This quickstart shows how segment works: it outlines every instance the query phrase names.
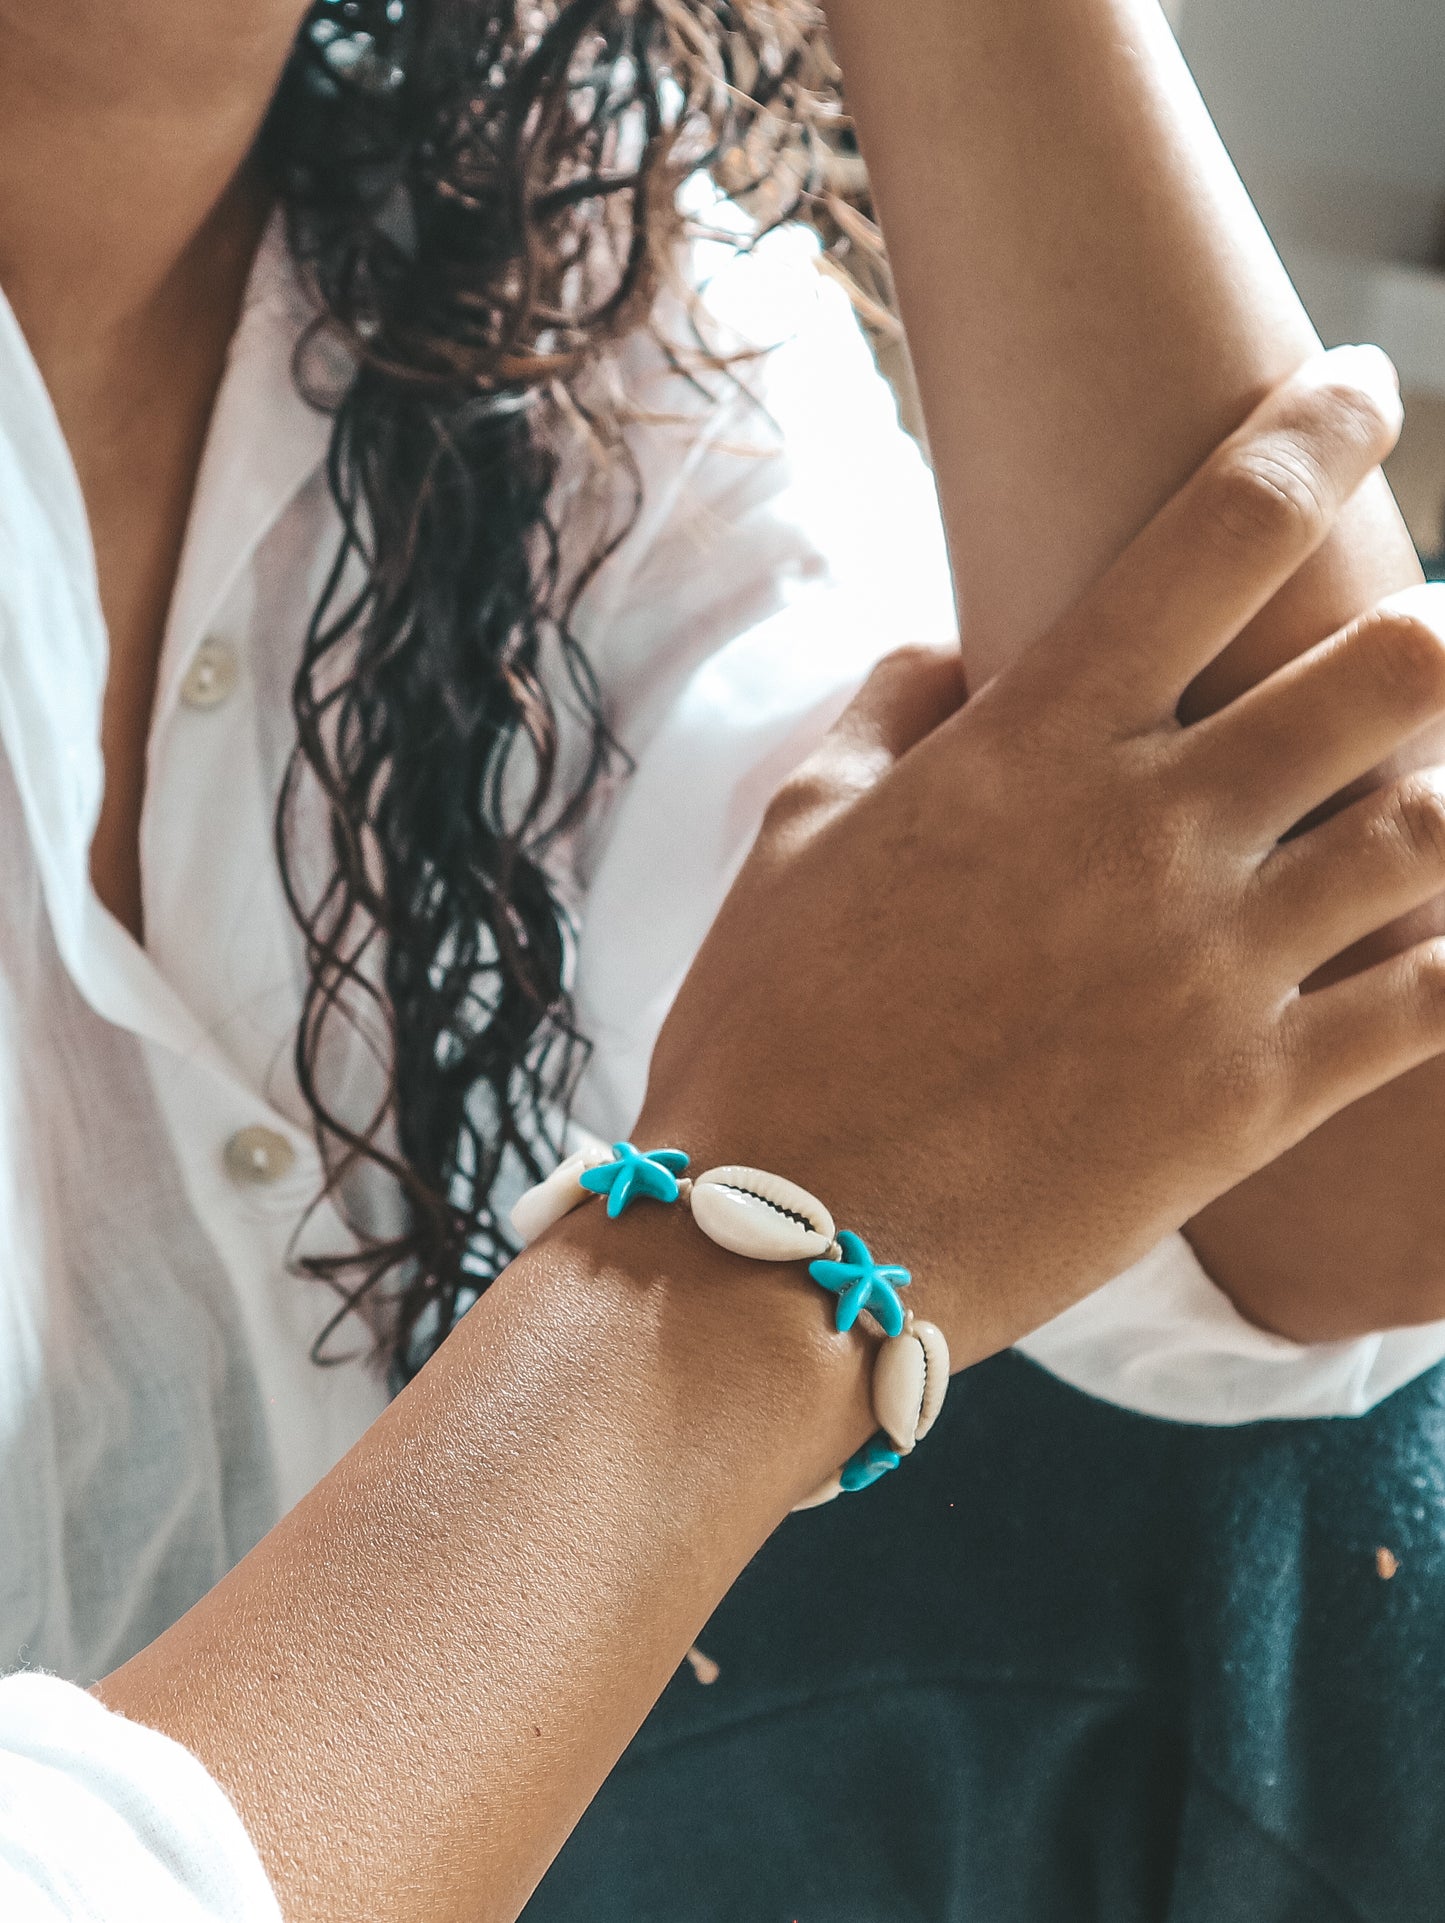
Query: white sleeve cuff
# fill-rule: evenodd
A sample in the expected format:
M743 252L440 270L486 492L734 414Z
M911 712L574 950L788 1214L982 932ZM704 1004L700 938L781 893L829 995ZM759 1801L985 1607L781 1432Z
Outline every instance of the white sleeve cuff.
M1152 1416L1194 1423L1227 1425L1269 1419L1360 1415L1445 1356L1445 1321L1332 1343L1302 1345L1260 1329L1243 1318L1201 1266L1183 1235L1173 1235L1129 1270L1019 1343L1019 1350L1084 1392Z
M108 1709L82 1688L47 1674L24 1672L0 1678L0 1915L9 1923L281 1923L281 1912L263 1865L232 1803L196 1757L176 1741Z

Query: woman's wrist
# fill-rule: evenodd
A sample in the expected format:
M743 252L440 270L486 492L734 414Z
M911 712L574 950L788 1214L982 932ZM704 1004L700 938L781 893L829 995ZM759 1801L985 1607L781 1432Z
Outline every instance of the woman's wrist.
M855 1124L841 1130L817 1103L800 1113L717 1111L716 1102L696 1109L683 1093L644 1111L633 1132L638 1143L680 1146L688 1152L694 1176L719 1164L746 1164L772 1172L817 1196L839 1227L858 1233L880 1263L898 1264L911 1273L904 1306L939 1325L946 1335L955 1374L1006 1348L1075 1297L1065 1285L1048 1312L1033 1313L1035 1253L984 1202L989 1184L974 1177L964 1143L951 1139L945 1147L956 1191L944 1224L933 1153L909 1153L900 1145L908 1136L882 1120L871 1138ZM823 1304L817 1320L825 1333L832 1328L827 1300L809 1280L805 1265L786 1268L788 1291ZM988 1134L987 1104L980 1100L978 1134ZM1056 1235L1048 1254L1067 1273ZM926 1214L919 1195L931 1196Z
M512 1265L346 1457L193 1611L96 1689L105 1702L172 1735L196 1753L232 1796L275 1879L285 1914L313 1923L356 1914L474 1917L480 1888L487 1916L513 1915L733 1579L789 1510L871 1434L869 1343L833 1332L825 1298L803 1272L733 1257L701 1236L685 1212L640 1204L613 1222L600 1204L577 1211Z
M859 1333L840 1335L834 1328L829 1299L809 1278L805 1264L757 1262L732 1254L702 1235L687 1210L645 1202L610 1220L601 1200L565 1218L494 1285L494 1292L526 1301L530 1315L546 1300L550 1318L596 1324L596 1335L612 1353L627 1344L628 1361L609 1375L617 1393L645 1398L645 1422L664 1425L678 1450L706 1452L721 1466L731 1460L740 1479L753 1485L762 1510L782 1514L833 1470L877 1427L868 1398L873 1341Z

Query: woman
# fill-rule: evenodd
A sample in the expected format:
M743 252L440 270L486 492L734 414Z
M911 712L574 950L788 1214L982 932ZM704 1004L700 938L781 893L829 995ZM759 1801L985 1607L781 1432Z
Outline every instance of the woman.
M819 438L806 378L861 362L828 313L766 372L681 364L638 332L670 265L672 188L701 161L754 165L731 80L798 93L810 40L711 42L705 16L567 10L542 37L471 5L359 14L257 3L204 39L167 3L8 19L0 271L20 326L6 331L7 922L10 1527L16 1660L105 1677L102 1700L184 1743L229 1792L246 1830L189 1756L51 1680L5 1685L12 1816L4 1865L20 1900L66 1913L266 1912L268 1876L289 1915L514 1913L711 1607L763 1536L868 1433L863 1343L829 1338L799 1278L721 1256L669 1215L583 1213L515 1263L392 1406L353 1362L325 1374L307 1358L376 1325L407 1376L505 1257L504 1203L546 1160L569 1079L565 889L585 895L576 984L594 1115L622 1128L658 1014L767 798L898 621L879 547L937 569L919 471L879 432L871 534L827 493L845 437ZM888 670L783 798L668 1022L637 1138L791 1173L911 1261L962 1365L1022 1336L1344 1104L1439 1049L1436 949L1301 1000L1292 991L1334 952L1439 890L1434 842L1377 853L1390 811L1431 820L1432 789L1399 788L1278 851L1278 836L1441 711L1445 689L1430 603L1397 607L1209 727L1180 734L1171 718L1186 685L1300 564L1397 428L1399 405L1375 361L1360 356L1277 394L1023 668L965 709L947 662ZM720 284L695 316L714 359L814 304L782 276ZM1240 528L1256 451L1284 440L1321 476L1321 521ZM783 685L737 767L710 775L697 753L765 679ZM790 688L799 609L823 583L812 620L858 624L845 652ZM252 261L276 194L335 327L315 338L274 230ZM607 750L594 681L637 771L606 810L592 781ZM1066 940L1077 1032L1036 1040ZM1268 744L1317 713L1333 725L1286 768ZM655 950L635 962L644 886L668 905ZM280 379L299 340L299 372L335 417L311 416ZM1174 891L1176 839L1136 828L1192 824L1189 887ZM940 876L967 877L968 919L939 920ZM1044 699L1059 722L1019 757Z

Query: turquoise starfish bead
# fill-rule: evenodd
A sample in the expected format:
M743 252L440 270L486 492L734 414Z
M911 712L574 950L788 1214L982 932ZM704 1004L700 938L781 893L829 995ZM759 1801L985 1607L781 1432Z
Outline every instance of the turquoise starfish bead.
M678 1176L688 1167L689 1157L681 1151L661 1149L643 1153L626 1141L613 1144L616 1160L585 1171L578 1178L581 1186L593 1193L607 1195L607 1215L615 1220L636 1198L647 1197L669 1204L677 1201L679 1195Z
M910 1272L900 1267L877 1264L860 1236L844 1230L837 1237L844 1259L837 1261L821 1258L809 1264L809 1275L822 1286L839 1296L834 1325L840 1333L850 1331L862 1310L870 1310L890 1337L901 1334L906 1316L897 1290L910 1284Z
M840 1473L841 1489L846 1492L854 1492L866 1488L899 1465L901 1458L882 1438L874 1438L847 1461Z

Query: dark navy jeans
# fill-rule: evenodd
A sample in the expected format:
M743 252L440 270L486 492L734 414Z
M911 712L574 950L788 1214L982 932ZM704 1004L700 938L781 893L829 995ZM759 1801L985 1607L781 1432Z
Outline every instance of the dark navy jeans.
M790 1520L748 1568L699 1641L721 1670L711 1687L681 1669L526 1911L526 1923L1340 1923L1445 1923L1445 1369L1430 1373L1366 1418L1214 1430L1157 1422L1089 1400L1012 1355L958 1378L938 1430L907 1464L870 1490Z

